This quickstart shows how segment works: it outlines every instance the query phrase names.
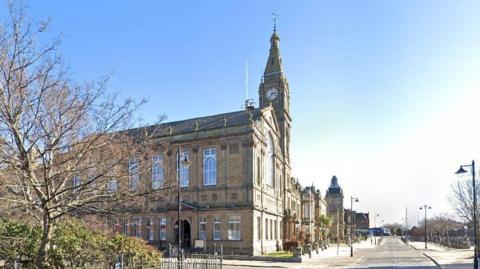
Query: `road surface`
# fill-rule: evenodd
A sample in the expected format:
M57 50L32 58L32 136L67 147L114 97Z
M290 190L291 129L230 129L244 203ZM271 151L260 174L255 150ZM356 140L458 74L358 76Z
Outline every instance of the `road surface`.
M254 268L261 269L261 267L276 268L290 268L294 269L311 268L346 268L369 269L392 269L396 268L417 269L436 269L435 264L422 254L422 251L414 249L406 245L396 238L390 237L385 237L384 241L381 245L374 248L356 249L354 252L354 257L344 256L320 257L310 259L306 258L303 263L271 263L265 266L258 266L258 264L249 265L247 262L241 266L224 266L223 268L227 269Z

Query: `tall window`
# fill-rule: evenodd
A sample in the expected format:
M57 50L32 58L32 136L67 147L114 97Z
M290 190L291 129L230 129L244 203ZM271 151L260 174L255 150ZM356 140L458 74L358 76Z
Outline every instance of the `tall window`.
M184 165L182 165L182 162L186 157L188 161L189 159L189 152L187 151L184 151L180 152L180 167L177 167L177 172L179 168L180 180L180 186L183 187L188 187L189 185L189 167Z
M204 217L200 217L199 220L199 239L202 240L206 240L206 218Z
M80 176L76 175L74 177L73 175L72 182L73 187L75 187L75 188L80 186L81 184Z
M289 128L287 128L286 133L287 142L286 143L286 148L287 150L286 149L287 154L289 153L290 137L290 133Z
M113 226L112 229L113 227L113 232L115 233L120 232L119 228L120 228L119 222L118 220L114 220L113 222Z
M116 179L112 179L108 181L107 186L107 191L110 192L116 192L118 189L118 181Z
M275 235L274 239L278 239L278 223L276 219L274 222L274 228L275 234L273 235Z
M163 156L161 155L156 155L152 157L152 172L151 170L152 178L152 189L156 190L157 189L158 189L163 185L164 181L163 160Z
M128 168L129 172L129 189L132 191L137 190L139 186L139 162L137 158L130 158L129 160L129 164Z
M257 184L260 185L261 183L261 161L260 157L257 157Z
M240 232L240 228L241 220L240 216L230 216L229 219L228 238L228 240L240 240L241 235Z
M206 148L208 149L204 149L203 153L204 153L203 159L204 169L204 185L216 185L217 169L216 148Z
M272 134L268 134L267 139L267 143L266 162L266 166L265 168L266 174L265 178L267 185L274 187L274 148L273 139L271 135Z
M141 236L141 219L134 219L133 225L133 229L134 235L135 236L140 238Z
M213 220L213 240L221 240L221 222L220 217L214 217Z
M167 222L165 217L161 217L159 221L159 240L164 241L167 239L166 236L167 235L166 228Z
M272 241L273 237L273 220L270 220L270 238Z
M304 216L302 217L306 218L310 218L311 214L310 209L310 204L304 204Z
M265 239L268 240L269 239L268 236L269 235L268 232L268 219L265 219Z
M154 240L153 223L150 219L147 219L146 227L147 231L147 239L148 241L152 241Z
M261 217L257 217L257 239L260 240L261 240Z
M126 235L128 235L128 231L129 223L127 218L125 221L124 219L123 233Z

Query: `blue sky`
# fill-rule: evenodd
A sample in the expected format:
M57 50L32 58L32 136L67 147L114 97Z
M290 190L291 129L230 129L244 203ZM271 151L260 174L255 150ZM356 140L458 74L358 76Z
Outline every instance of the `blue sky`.
M52 1L28 1L31 15L37 18L53 17L52 33L61 33L64 37L62 49L73 76L80 81L96 79L107 73L113 73L109 88L127 97L148 98L149 102L142 108L141 113L146 122L154 122L159 114L167 114L168 121L239 110L245 98L244 69L248 61L250 97L257 97L257 90L267 57L272 26L271 12L279 13L278 28L284 68L291 88L292 148L294 173L305 184L314 183L324 192L332 175L337 175L347 195L353 194L360 197L359 209L379 213L387 221L401 221L405 205L409 206L412 220L416 220L416 210L421 204L431 203L436 213L450 210L447 198L449 185L457 179L452 174L459 164L480 156L479 131L476 122L480 109L476 109L480 83L480 1L355 1Z

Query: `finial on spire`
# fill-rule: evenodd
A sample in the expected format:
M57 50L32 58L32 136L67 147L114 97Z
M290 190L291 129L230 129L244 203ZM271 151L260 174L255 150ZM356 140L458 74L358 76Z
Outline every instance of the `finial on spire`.
M278 13L274 12L273 11L272 16L274 24L274 34L276 31L277 21L279 16Z

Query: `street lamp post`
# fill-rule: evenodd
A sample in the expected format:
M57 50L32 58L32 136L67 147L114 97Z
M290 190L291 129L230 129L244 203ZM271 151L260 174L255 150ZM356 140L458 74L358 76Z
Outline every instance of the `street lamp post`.
M350 256L353 257L353 236L352 238L353 230L353 202L359 202L359 199L352 196L351 195L351 200L350 217L350 252Z
M463 174L467 172L464 168L465 167L471 167L472 180L473 194L473 215L474 237L474 269L478 269L478 259L477 238L477 217L476 213L477 209L476 192L475 169L475 163L473 159L471 163L472 164L465 165L461 165L459 169L456 173L457 174Z
M429 206L425 204L425 205L419 208L420 210L424 209L425 210L424 225L424 233L425 249L427 249L427 209L431 209L431 206Z
M186 155L183 160L181 160L180 151L180 147L178 147L177 150L177 206L178 232L178 251L177 256L178 260L180 261L182 257L181 252L181 199L180 195L181 183L181 179L180 174L181 166L187 167L190 165L190 161L188 159ZM179 261L179 266L180 266L180 262Z

